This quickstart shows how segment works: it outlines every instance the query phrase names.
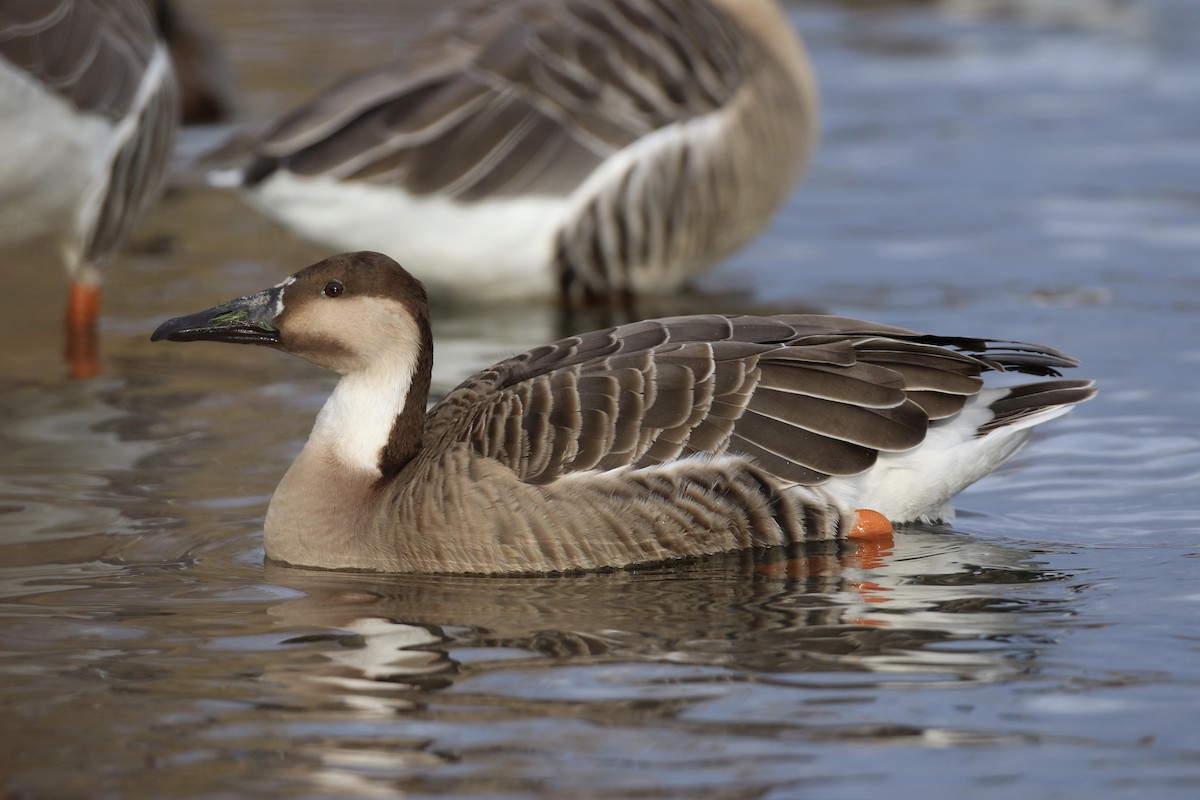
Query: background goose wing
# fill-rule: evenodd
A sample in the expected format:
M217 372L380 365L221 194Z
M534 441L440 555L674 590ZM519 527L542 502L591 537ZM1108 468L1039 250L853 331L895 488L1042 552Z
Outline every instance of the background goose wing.
M0 3L0 57L27 73L48 89L58 94L79 110L118 120L129 114L135 107L143 77L158 45L157 30L145 3L138 0L54 0L50 2L14 2L6 0Z
M881 451L903 451L923 442L931 422L956 414L982 386L981 372L1000 369L1051 375L1075 362L1058 352L1036 346L928 336L900 329L836 317L794 315L774 317L697 316L647 321L573 337L521 354L467 380L430 411L427 427L430 447L468 440L478 454L503 462L527 482L547 482L575 472L657 464L694 454L731 452L751 456L765 469L788 483L816 484L833 475L853 475L870 468Z
M436 193L463 199L531 193L561 194L573 188L609 155L662 126L719 110L737 90L756 51L745 46L746 35L725 12L697 0L527 0L503 3L460 3L425 23L430 29L399 62L348 78L277 122L258 141L258 158L245 172L251 185L282 166L295 173L399 185L417 195Z

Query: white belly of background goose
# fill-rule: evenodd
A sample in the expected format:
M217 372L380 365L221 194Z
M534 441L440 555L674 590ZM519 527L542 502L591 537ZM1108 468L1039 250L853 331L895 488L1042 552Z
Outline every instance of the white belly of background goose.
M775 0L516 0L510 3L466 2L439 9L435 19L405 23L422 31L394 63L348 77L274 123L255 142L253 159L235 171L218 173L217 183L240 185L254 205L300 234L326 246L400 252L434 291L493 297L561 294L565 300L601 300L668 291L737 248L761 230L801 174L816 141L816 89L803 49Z
M1091 382L1057 377L1075 362L1050 348L1019 343L930 336L862 321L813 315L680 317L636 323L573 337L513 357L468 379L426 413L433 345L422 285L385 255L352 252L304 269L274 288L162 324L152 338L261 344L291 352L343 375L308 441L272 499L264 531L267 557L299 565L398 572L520 573L609 568L741 549L846 537L860 508L874 509L899 522L941 516L949 498L1014 454L1034 427L1093 395ZM983 389L982 374L1008 370L1046 378L1014 387Z
M376 251L410 253L414 261L424 265L431 291L453 295L467 287L490 300L524 297L549 297L558 289L548 265L566 207L562 199L549 197L523 197L462 203L451 198L415 196L400 188L339 181L325 176L303 176L281 171L248 195L252 203L293 230L303 231L306 237L339 250L362 246ZM470 235L451 235L449 231L470 231Z

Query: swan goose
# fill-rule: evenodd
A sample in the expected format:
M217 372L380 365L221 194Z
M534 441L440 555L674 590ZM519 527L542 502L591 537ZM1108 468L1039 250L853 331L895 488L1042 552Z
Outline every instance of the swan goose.
M163 323L153 340L209 340L262 345L292 353L342 375L305 445L271 499L265 522L265 552L271 560L304 566L389 572L532 573L613 568L741 549L847 537L868 509L896 522L941 518L951 497L1013 455L1036 425L1060 415L1095 393L1091 381L1057 377L1076 362L1051 348L1022 343L930 335L846 318L815 315L737 316L701 315L642 321L564 339L507 359L467 379L426 412L433 355L426 294L418 281L384 254L364 252L337 255L307 268L267 290ZM984 388L983 374L1003 370L1046 378L1014 386Z

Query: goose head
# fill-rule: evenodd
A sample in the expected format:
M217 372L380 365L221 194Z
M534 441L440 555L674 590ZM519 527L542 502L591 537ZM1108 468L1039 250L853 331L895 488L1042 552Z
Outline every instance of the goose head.
M391 258L373 251L339 254L301 270L271 288L222 303L210 309L164 321L151 336L152 341L210 341L259 345L283 350L343 376L315 425L312 440L325 443L329 456L350 468L381 477L393 474L420 448L432 363L432 339L425 291L419 282Z
M420 351L429 328L427 299L422 285L395 261L377 252L342 253L303 269L271 288L222 303L212 308L165 321L152 335L152 341L215 341L266 346L285 351L343 375L366 371L393 358L398 351Z

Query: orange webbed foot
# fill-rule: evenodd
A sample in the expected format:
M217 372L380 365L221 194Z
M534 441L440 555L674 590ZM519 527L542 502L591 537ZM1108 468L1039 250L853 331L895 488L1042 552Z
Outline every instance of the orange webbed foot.
M857 509L855 523L847 537L851 539L862 540L876 539L885 537L890 538L894 532L893 524L881 513L870 509Z

